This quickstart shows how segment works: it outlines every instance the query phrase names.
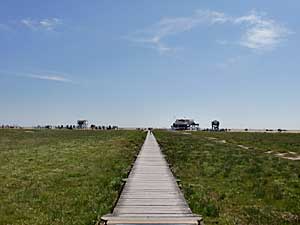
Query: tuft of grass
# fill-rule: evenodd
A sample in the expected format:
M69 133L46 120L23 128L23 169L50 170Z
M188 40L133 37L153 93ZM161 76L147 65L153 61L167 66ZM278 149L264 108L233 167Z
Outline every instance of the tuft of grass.
M92 131L48 130L0 130L0 224L46 225L79 224L95 224L101 215L108 213L112 210L122 184L122 178L126 177L132 163L144 140L145 134L139 131Z
M191 132L191 135L185 135L180 132L172 132L156 130L155 134L159 143L169 162L172 166L172 170L177 177L181 180L184 194L193 212L204 216L204 220L205 224L224 224L229 225L233 224L266 225L283 225L287 224L292 225L300 224L300 163L297 161L292 161L279 158L269 154L265 154L259 149L246 150L239 147L234 143L244 139L242 143L250 147L263 146L262 148L272 148L276 145L282 151L291 151L290 147L286 149L284 146L298 146L300 142L299 136L292 135L288 137L274 136L268 137L265 133L246 136L241 133L232 134L226 133ZM227 140L225 144L206 137L215 137L221 140ZM280 143L285 141L294 145L289 145L285 143ZM258 139L263 141L257 144ZM272 147L267 145L272 142Z

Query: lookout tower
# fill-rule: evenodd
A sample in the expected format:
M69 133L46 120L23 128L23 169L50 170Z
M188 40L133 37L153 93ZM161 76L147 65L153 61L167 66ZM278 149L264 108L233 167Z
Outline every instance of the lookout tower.
M78 120L77 123L79 129L84 129L88 128L88 121L86 120Z
M212 122L212 130L215 131L219 131L220 122L216 120L215 120L213 121Z

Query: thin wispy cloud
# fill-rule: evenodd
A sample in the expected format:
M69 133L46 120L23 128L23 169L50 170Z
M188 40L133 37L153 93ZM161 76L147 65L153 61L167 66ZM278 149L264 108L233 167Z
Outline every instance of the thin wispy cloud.
M25 18L20 20L14 21L9 21L0 23L0 31L17 31L20 27L25 28L34 31L56 31L60 26L64 25L62 19L56 18L33 19L30 18Z
M58 26L62 25L62 20L57 18L47 18L38 20L29 18L25 18L27 19L22 19L20 22L21 25L27 28L34 30L43 30L50 31L55 30Z
M249 15L237 18L234 21L234 23L239 24L244 24L247 26L246 30L241 39L240 44L245 47L256 50L271 50L277 47L283 40L287 38L288 35L292 33L288 28L274 20L266 18L263 14L259 14L254 11L252 11Z
M222 12L207 10L197 10L192 16L184 17L164 18L157 23L148 28L137 31L127 36L127 39L132 42L158 50L161 53L175 52L178 47L171 47L166 42L166 38L190 31L202 26L213 26L225 24L230 24L233 30L238 26L242 31L239 40L230 41L244 47L253 50L261 51L274 49L291 33L288 28L276 21L268 18L265 14L259 13L252 11L247 15L237 17L229 16ZM218 43L225 45L230 42L227 40L217 40Z
M17 72L0 71L0 73L6 74L10 74L17 77L21 77L24 78L42 80L52 82L59 82L70 83L74 83L71 79L67 78L70 76L68 76L64 73L56 72L55 73L51 72L43 71L45 72L35 72L31 73Z
M44 75L28 74L30 75L26 75L26 77L34 79L45 80L49 81L62 82L72 83L72 81L71 80L66 78L62 76L56 75Z
M68 78L69 77L71 77L68 74L60 72L46 71L37 71L32 73L20 72L16 72L0 70L0 75L5 75L17 77L21 78L25 78L41 80L56 82L75 83L74 81Z
M157 23L146 29L141 30L127 36L127 39L133 42L142 44L155 49L162 53L167 53L176 51L178 48L169 46L164 43L164 39L167 37L176 35L180 33L187 32L193 29L201 24L207 23L214 24L223 23L226 18L222 13L207 11L197 11L193 16L189 17L167 18L163 19Z

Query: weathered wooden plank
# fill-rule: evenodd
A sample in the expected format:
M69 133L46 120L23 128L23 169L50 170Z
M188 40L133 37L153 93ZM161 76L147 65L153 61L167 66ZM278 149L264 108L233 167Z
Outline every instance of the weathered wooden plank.
M109 216L102 217L107 223L108 225L111 224L192 224L196 225L201 219L201 217L198 217L194 215L188 216L181 216L167 215L167 214L163 216L153 215L150 216L145 218L145 217L137 215L131 215L133 214L129 215L124 215L119 217Z
M150 198L146 199L145 198L141 199L136 199L120 198L118 204L118 206L122 205L126 206L137 205L137 206L144 205L155 205L159 206L159 205L163 206L167 205L171 206L178 205L183 205L187 206L181 200L177 199L158 199L160 198L154 199Z
M163 195L151 194L146 194L140 193L134 194L128 193L124 193L122 196L122 198L131 199L147 199L151 198L152 199L164 199L177 198L177 193L167 193L162 196Z
M191 213L150 213L146 214L134 213L125 213L123 214L116 216L120 218L123 217L129 217L134 218L132 217L149 218L153 217L162 218L179 218L183 219L183 217L190 218L200 218Z
M183 209L179 208L168 209L171 207L167 207L161 206L162 207L152 206L149 207L147 206L136 207L138 206L130 208L131 207L125 207L115 208L114 213L117 214L124 214L128 213L141 214L170 214L175 213L173 214L181 213L179 214L185 213L189 213L191 212L187 209Z

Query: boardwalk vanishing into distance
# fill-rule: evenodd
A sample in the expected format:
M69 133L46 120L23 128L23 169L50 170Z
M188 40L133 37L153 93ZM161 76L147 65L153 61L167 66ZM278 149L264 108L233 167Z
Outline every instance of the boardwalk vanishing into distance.
M176 180L171 172L167 163L153 134L148 132L146 139L137 158L118 201L112 213L102 217L102 220L109 224L200 224L202 219L202 218L193 214L178 186Z

